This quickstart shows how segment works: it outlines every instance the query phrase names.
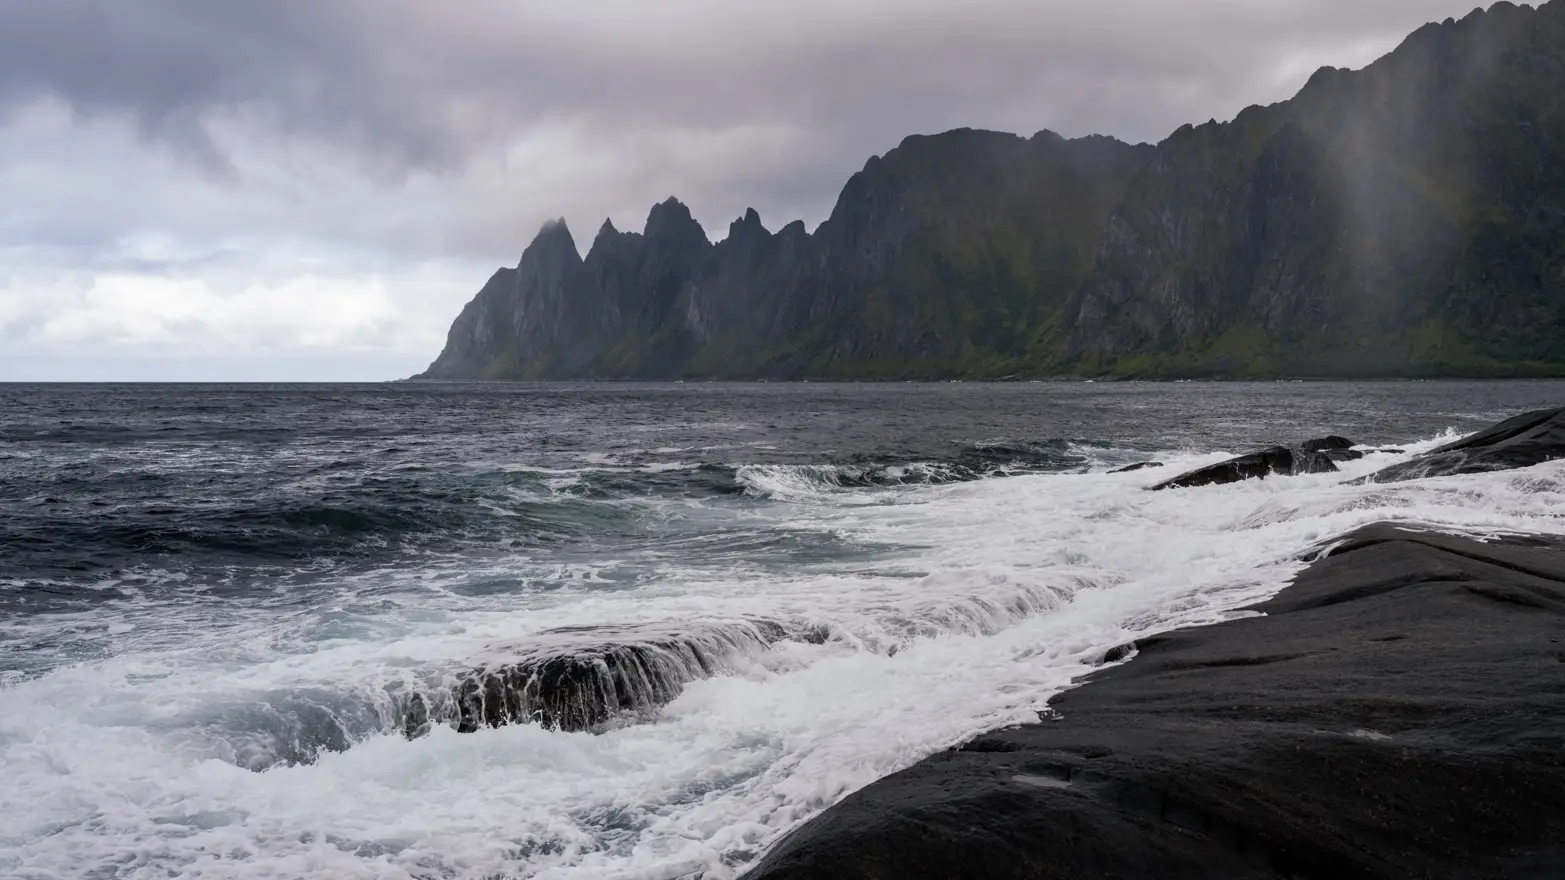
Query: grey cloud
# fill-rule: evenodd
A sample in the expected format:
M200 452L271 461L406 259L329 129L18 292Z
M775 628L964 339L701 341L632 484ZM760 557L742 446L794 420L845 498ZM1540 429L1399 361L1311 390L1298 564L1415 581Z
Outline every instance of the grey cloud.
M1278 100L1299 83L1273 82L1277 67L1299 53L1338 59L1357 42L1392 39L1427 20L1458 12L1471 0L1247 0L1075 2L899 0L807 0L763 5L694 0L678 3L473 0L455 5L409 0L272 0L263 4L204 0L21 0L0 5L0 119L47 99L62 101L83 118L129 120L142 140L169 147L204 175L243 186L241 151L316 150L350 174L392 190L416 175L562 178L561 204L468 206L447 219L447 231L390 231L386 235L494 249L498 240L559 212L579 224L587 211L629 222L662 194L677 192L711 226L753 205L774 219L820 219L847 173L906 134L967 125L1030 133L1047 126L1070 136L1101 132L1133 140L1157 140L1184 122L1229 116L1249 102ZM554 125L607 157L588 181L544 164L474 171L473 165ZM762 135L746 149L724 149L748 132Z
M213 121L235 115L272 130L349 151L382 172L460 168L469 155L550 120L574 120L604 139L623 138L643 127L708 130L784 120L848 148L870 149L909 131L970 124L1033 130L1047 125L1155 140L1193 115L1229 115L1248 101L1279 98L1263 81L1267 67L1287 52L1397 34L1464 5L1440 0L1201 2L1040 3L1023 0L953 4L914 0L845 4L815 0L761 7L753 4L500 3L431 4L417 0L276 0L262 4L186 0L53 0L0 6L0 95L13 104L44 94L60 95L82 114L127 114L146 138L176 144L211 164L223 155Z
M0 327L10 295L51 274L80 271L205 280L222 292L251 277L272 286L304 274L421 280L385 282L400 319L431 324L399 331L409 347L435 335L494 264L512 263L544 219L564 214L583 247L605 215L622 228L639 228L650 206L672 193L683 199L715 238L749 206L770 226L824 219L848 175L907 135L963 126L1158 140L1184 123L1230 117L1247 104L1285 99L1319 64L1360 64L1426 21L1464 14L1474 0L890 0L754 2L723 0L468 0L451 4L412 0L10 0L0 3L0 229L0 260L20 281L0 275ZM34 296L27 308L55 315ZM171 248L143 248L148 236Z

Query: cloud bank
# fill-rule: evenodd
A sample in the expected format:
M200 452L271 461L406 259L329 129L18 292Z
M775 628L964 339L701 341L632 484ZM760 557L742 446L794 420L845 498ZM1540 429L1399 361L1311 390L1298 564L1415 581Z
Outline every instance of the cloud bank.
M276 0L262 5L179 0L52 0L0 4L0 223L0 379L384 379L415 372L437 353L449 321L497 265L511 265L543 220L563 215L582 234L609 216L621 228L639 228L651 203L676 193L713 232L752 206L775 228L792 219L820 222L849 174L905 136L962 126L1157 141L1183 123L1230 118L1246 105L1286 99L1321 65L1362 66L1425 22L1466 14L1468 3L1427 0L1107 0L1095 4L1026 0L734 3L715 0L471 0L453 5L403 0Z

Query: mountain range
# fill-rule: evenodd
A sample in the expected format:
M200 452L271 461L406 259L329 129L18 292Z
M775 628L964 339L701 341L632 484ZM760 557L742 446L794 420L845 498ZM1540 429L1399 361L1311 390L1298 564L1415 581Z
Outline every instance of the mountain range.
M715 245L684 204L672 198L653 207L641 232L622 232L606 221L583 256L563 220L545 225L514 268L500 268L452 324L445 350L418 379L633 378L907 379L1045 377L1200 378L1565 375L1565 0L1534 8L1506 3L1419 29L1389 54L1360 71L1321 68L1291 101L1245 109L1231 122L1184 126L1157 145L1131 145L1102 135L1069 140L1046 130L1030 137L966 129L908 138L849 178L828 218L811 232L798 220L772 232L751 209Z

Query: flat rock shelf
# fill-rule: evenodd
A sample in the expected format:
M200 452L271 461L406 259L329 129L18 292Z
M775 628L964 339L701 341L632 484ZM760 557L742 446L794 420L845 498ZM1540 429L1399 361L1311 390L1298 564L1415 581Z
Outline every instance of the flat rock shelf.
M1482 540L1381 523L1328 542L1289 588L1254 609L1265 615L1161 635L1137 644L1131 658L1052 700L1049 720L984 736L859 791L789 836L749 873L746 880L813 880L817 878L1552 878L1565 877L1565 539L1517 536Z

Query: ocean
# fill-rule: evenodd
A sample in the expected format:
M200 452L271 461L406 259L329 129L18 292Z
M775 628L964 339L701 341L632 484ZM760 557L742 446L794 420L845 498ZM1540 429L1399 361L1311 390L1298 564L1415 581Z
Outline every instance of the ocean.
M1565 402L1565 382L307 385L0 385L0 876L19 878L736 878L774 840L858 788L986 730L1037 720L1049 697L1101 663L1110 650L1157 631L1227 619L1285 586L1325 540L1361 524L1390 519L1479 535L1565 531L1565 464L1389 485L1343 485L1403 456L1375 451L1342 471L1180 491L1146 492L1153 482L1256 446L1339 433L1375 448L1416 452L1511 415ZM619 691L572 691L578 724L539 712L498 727L462 723L460 688L475 672L547 662L622 672ZM1165 468L1109 473L1151 459Z

